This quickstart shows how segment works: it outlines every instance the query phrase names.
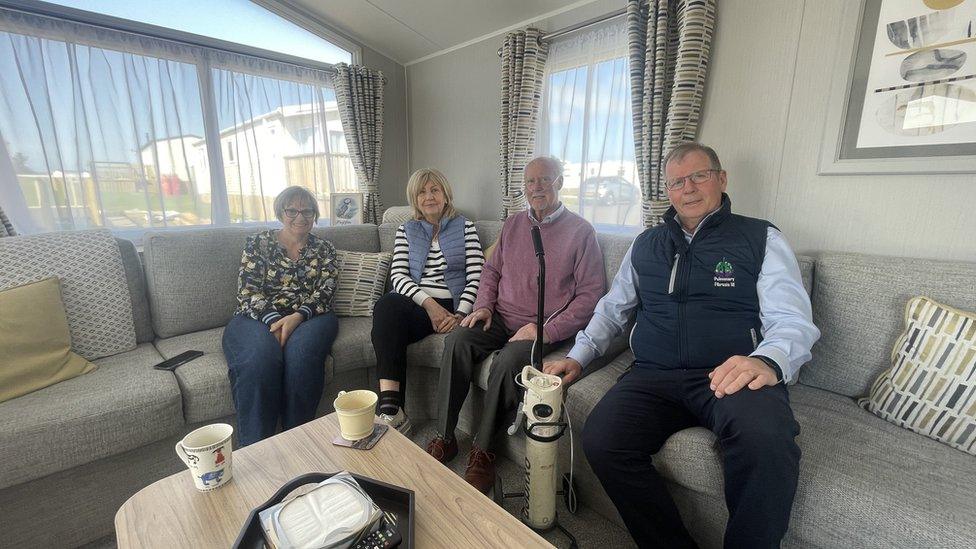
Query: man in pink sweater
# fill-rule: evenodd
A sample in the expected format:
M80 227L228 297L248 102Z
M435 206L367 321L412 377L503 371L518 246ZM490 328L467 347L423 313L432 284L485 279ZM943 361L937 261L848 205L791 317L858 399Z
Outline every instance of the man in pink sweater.
M593 227L587 221L564 207L557 198L563 182L561 161L548 157L538 157L525 167L525 192L529 210L512 215L505 221L494 252L484 266L474 309L446 339L439 381L438 434L427 446L428 453L444 463L457 456L458 448L454 434L460 410L468 392L475 366L495 351L501 349L492 361L481 419L468 460L465 479L485 494L493 486L495 477L494 454L488 451L492 435L517 406L521 397L519 388L514 381L515 375L529 362L532 345L536 339L537 265L531 234L532 226L539 225L546 255L545 322L543 332L545 354L586 326L606 288L603 260Z

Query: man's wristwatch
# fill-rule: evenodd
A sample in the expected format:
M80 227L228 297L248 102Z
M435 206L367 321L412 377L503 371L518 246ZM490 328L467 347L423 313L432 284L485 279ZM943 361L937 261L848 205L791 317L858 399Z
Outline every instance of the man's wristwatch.
M776 377L778 383L783 382L784 378L783 372L777 363L772 359L768 357L761 355L753 355L753 358L759 359L767 365L774 370Z

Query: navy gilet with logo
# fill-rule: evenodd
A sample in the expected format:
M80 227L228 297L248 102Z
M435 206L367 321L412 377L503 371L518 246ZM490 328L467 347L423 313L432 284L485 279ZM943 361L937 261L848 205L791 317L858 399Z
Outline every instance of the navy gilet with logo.
M640 303L631 342L637 364L666 369L716 367L733 355L750 355L761 340L761 323L757 283L764 259L769 222L732 214L730 199L723 192L721 208L707 218L689 244L686 240L673 207L665 214L663 223L644 232L635 241L631 257L638 277Z
M455 311L458 307L460 298L466 284L465 226L466 220L463 216L458 215L450 219L442 220L438 235L438 241L442 254L446 261L445 282L452 295ZM415 220L404 222L404 228L408 243L408 262L411 279L419 284L430 249L434 230L433 225L425 220Z

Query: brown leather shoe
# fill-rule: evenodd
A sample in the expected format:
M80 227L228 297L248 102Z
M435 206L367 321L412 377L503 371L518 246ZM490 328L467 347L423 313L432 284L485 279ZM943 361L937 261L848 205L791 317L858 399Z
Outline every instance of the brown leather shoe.
M468 463L464 477L467 482L483 493L487 494L494 485L495 479L495 454L473 446L468 458Z
M426 451L438 461L445 464L455 458L458 453L458 446L456 438L453 438L449 441L440 436L437 436L427 444Z

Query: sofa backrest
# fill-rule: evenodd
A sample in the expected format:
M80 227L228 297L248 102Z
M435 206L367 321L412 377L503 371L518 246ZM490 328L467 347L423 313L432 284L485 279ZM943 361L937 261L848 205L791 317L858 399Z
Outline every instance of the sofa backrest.
M61 298L70 331L72 350L88 360L94 360L134 349L137 343L129 289L118 243L106 228L89 229L11 236L0 239L0 290L56 276L61 282Z
M158 337L165 338L201 330L225 326L232 316L237 304L237 288L241 256L246 238L267 227L223 227L176 231L160 231L147 233L144 239L144 262L153 330ZM376 225L367 225L315 228L314 234L329 240L340 250L375 252L380 249Z
M813 360L801 369L799 382L852 397L866 395L877 376L890 366L891 347L904 328L904 311L907 301L914 296L924 295L951 306L970 311L976 311L976 263L939 261L913 258L886 257L847 253L823 253L816 260L813 306L814 321L823 334L813 349Z
M137 343L151 342L154 338L147 295L146 282L142 262L134 245L131 241L120 238L116 238L120 251L125 272L127 286L132 306L132 311Z

